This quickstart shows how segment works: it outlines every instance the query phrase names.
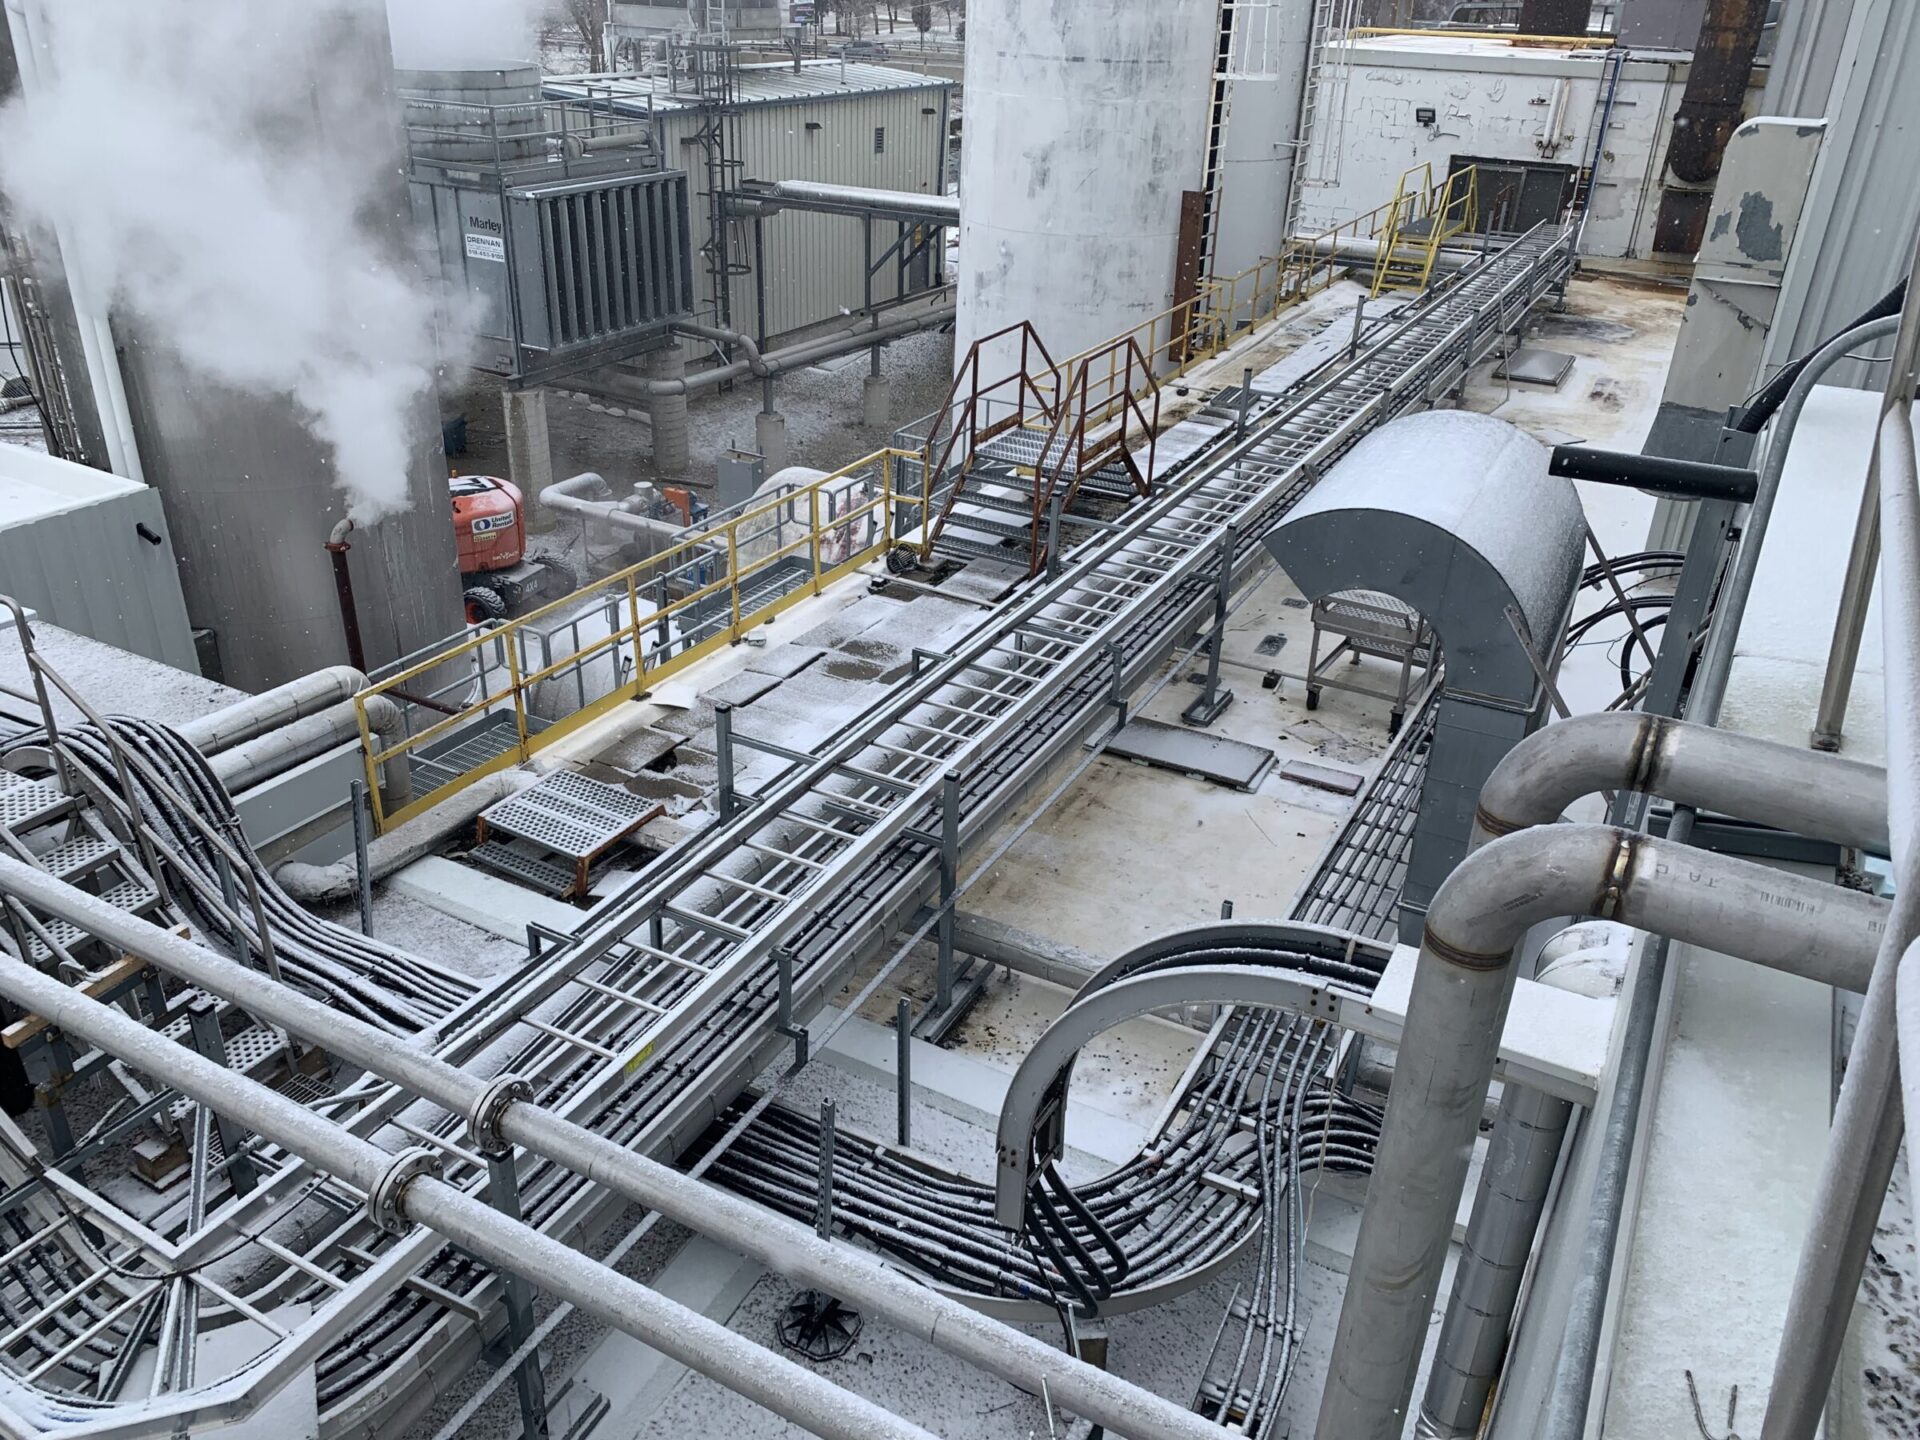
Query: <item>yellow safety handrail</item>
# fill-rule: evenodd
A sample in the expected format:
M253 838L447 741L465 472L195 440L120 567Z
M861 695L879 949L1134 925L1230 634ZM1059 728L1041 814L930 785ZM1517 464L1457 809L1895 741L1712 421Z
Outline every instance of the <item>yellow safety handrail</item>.
M621 570L494 629L475 632L417 664L381 680L354 697L376 826L384 830L418 815L480 778L519 763L704 657L877 557L891 546L895 503L918 505L924 527L929 480L903 494L895 485L898 462L918 455L887 448L784 495L743 511L635 566ZM379 800L378 772L388 762L422 760L422 749L489 712L512 716L513 743L438 787L422 788L409 803L389 813ZM539 725L532 701L539 686L608 655L632 675L560 719ZM593 610L598 595L620 614L620 624L557 657L542 655L536 668L524 665L528 637L548 638L540 624L550 618ZM724 596L725 618L694 643L671 642L657 660L654 639L695 608ZM479 695L458 704L431 705L416 697L422 681L456 667L472 667ZM436 718L387 745L375 738L366 711L375 696L386 696L411 719L438 711ZM762 603L747 599L754 581L798 554L807 557L805 580ZM643 610L641 592L660 576L690 574L695 582L661 606ZM782 512L805 528L792 540L780 538ZM754 553L770 532L775 541L760 553Z

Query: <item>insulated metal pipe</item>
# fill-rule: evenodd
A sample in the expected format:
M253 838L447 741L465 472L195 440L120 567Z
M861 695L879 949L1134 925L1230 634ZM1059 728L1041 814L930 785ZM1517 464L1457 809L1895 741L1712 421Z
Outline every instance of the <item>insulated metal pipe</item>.
M821 1289L1029 1392L1047 1391L1055 1403L1132 1440L1221 1440L1221 1429L1183 1406L1083 1362L917 1283L853 1246L819 1241L811 1229L632 1151L527 1101L510 1077L480 1079L261 974L90 896L33 867L0 855L0 890L49 915L57 916L333 1053L453 1113L467 1116L480 1143L518 1145L646 1206L805 1286Z
M636 513L626 507L625 502L591 499L578 492L604 486L606 482L597 472L584 472L552 483L540 490L540 503L552 509L616 526L646 536L655 546L655 554L676 544L684 528L681 523Z
M175 731L209 758L289 724L339 704L368 687L369 679L363 672L347 664L323 668L175 727Z
M1501 761L1482 788L1471 845L1535 826L1554 823L1576 799L1607 789L1654 795L1703 810L1887 853L1887 772L1877 767L1657 715L1607 711L1574 717L1543 728L1521 741Z
M369 1212L383 1228L428 1227L498 1269L512 1272L596 1318L820 1436L896 1440L932 1440L927 1431L590 1258L439 1179L426 1164L428 1152L390 1153L271 1089L204 1058L152 1029L11 957L0 957L0 994L269 1140L368 1195Z
M357 704L346 700L223 751L210 759L211 767L231 795L236 795L288 771L313 758L359 738ZM391 751L404 739L403 716L398 705L385 695L371 695L364 699L369 730L379 738L381 751ZM387 762L382 779L382 800L390 808L398 808L410 799L409 771L404 754Z
M1864 987L1884 922L1886 905L1864 895L1609 826L1543 826L1493 841L1468 856L1443 884L1430 909L1316 1433L1319 1440L1397 1440L1404 1430L1416 1373L1513 986L1512 951L1533 923L1570 913L1608 918L1849 989Z
M754 363L744 358L685 378L638 381L639 393L652 397L687 395L707 390L751 374L774 375L890 341L952 321L957 307L949 302L909 316L851 330L757 356L763 370L755 371ZM726 331L727 343L753 342L738 331ZM675 329L698 335L707 328L676 324Z
M1419 1433L1423 1440L1467 1440L1477 1434L1489 1398L1504 1361L1521 1284L1573 1109L1572 1102L1511 1082L1503 1092L1423 1400Z

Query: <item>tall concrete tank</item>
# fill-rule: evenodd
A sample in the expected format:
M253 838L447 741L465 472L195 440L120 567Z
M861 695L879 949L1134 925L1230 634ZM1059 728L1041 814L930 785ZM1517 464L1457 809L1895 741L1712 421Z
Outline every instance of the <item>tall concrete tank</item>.
M1115 5L1109 0L973 0L968 9L957 360L974 340L1024 320L1032 323L1056 361L1128 330L1171 306L1183 193L1202 184L1214 49L1218 42L1219 0L1163 0Z
M346 503L333 481L330 450L302 426L290 399L212 384L181 361L164 334L126 314L111 316L132 426L146 482L162 492L192 624L213 631L221 675L227 684L255 691L348 657L326 542ZM376 666L454 633L464 621L436 398L425 386L412 402L407 487L411 507L351 536L350 564L367 663ZM361 215L397 267L416 268L387 24L380 7L362 8L350 22L344 18L304 68L314 128L353 155L391 153L390 180ZM85 388L88 372L79 355L62 356L69 384Z

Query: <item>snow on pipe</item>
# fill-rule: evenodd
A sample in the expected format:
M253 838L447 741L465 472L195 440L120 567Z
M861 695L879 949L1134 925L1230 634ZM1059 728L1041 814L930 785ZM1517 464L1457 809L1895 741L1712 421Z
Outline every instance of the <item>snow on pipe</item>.
M368 687L368 676L350 665L337 665L316 671L173 728L208 758L346 700Z
M1483 788L1470 844L1476 848L1499 836L1555 822L1573 801L1608 788L1655 795L1690 806L1850 844L1886 848L1885 773L1875 767L1663 717L1615 712L1575 717L1533 733L1504 757ZM1422 1405L1421 1437L1462 1437L1474 1434L1504 1359L1523 1270L1545 1202L1548 1182L1570 1114L1566 1105L1522 1087L1508 1087L1501 1105Z
M359 707L354 701L343 701L211 756L210 765L232 796L240 794L311 759L359 738ZM380 751L390 750L404 739L403 717L398 705L382 694L365 697L366 719ZM382 800L391 809L405 805L411 798L410 768L404 754L388 760L382 768Z
M1512 951L1533 924L1570 913L1609 919L1846 989L1864 989L1886 920L1887 905L1859 893L1608 826L1552 824L1496 839L1469 855L1443 883L1429 910L1382 1130L1316 1431L1317 1440L1398 1440L1405 1427L1421 1354L1514 983Z
M772 196L880 209L909 214L949 226L957 225L961 219L958 197L798 180L781 180L772 183L770 189Z
M811 1229L637 1153L532 1103L511 1075L483 1080L233 961L111 906L39 870L0 855L0 890L49 915L57 916L331 1052L467 1120L481 1147L520 1146L713 1239L798 1283L827 1291L976 1366L1037 1394L1044 1383L1055 1402L1132 1440L1220 1440L1221 1429L1183 1406L1086 1364L910 1279L854 1247L820 1240Z
M393 1234L419 1223L497 1268L519 1274L536 1286L783 1417L831 1440L932 1440L927 1431L565 1245L438 1178L431 1151L388 1152L278 1092L212 1062L139 1022L9 957L0 958L0 993L74 1034L366 1193L370 1218Z
M536 773L517 767L487 776L436 807L371 840L368 849L373 880L379 880L434 852L452 831L471 823L481 811L536 782ZM291 861L273 870L273 880L288 897L302 904L312 906L340 903L354 897L358 876L352 854L323 866Z
M626 529L645 536L655 544L654 554L666 549L679 541L684 529L683 523L637 513L628 507L637 502L590 499L583 491L606 489L608 484L598 472L583 472L568 478L553 482L540 491L541 504L552 509Z

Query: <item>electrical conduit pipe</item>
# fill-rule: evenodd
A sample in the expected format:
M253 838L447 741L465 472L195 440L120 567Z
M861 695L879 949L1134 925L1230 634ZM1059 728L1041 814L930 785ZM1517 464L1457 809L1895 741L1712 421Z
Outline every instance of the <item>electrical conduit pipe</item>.
M401 1233L412 1224L424 1225L495 1268L520 1275L538 1287L815 1434L838 1440L932 1440L927 1431L594 1260L437 1178L429 1152L390 1153L281 1094L210 1061L156 1031L9 957L0 957L0 993L222 1115L227 1116L368 1195L369 1213L381 1227Z
M0 855L0 889L42 912L72 921L99 937L235 1004L262 1021L275 1023L467 1120L482 1147L518 1145L635 1202L648 1206L801 1285L821 1289L1033 1394L1045 1387L1053 1402L1132 1440L1221 1440L1223 1431L1189 1409L1090 1365L913 1281L857 1247L820 1240L811 1229L637 1153L531 1103L510 1075L485 1081L190 941L182 939L20 862Z
M1607 826L1553 824L1494 840L1468 856L1443 884L1430 908L1316 1432L1318 1440L1398 1440L1405 1428L1414 1382L1514 983L1512 951L1534 923L1568 914L1607 918L1847 989L1864 987L1886 918L1886 904L1858 893Z

